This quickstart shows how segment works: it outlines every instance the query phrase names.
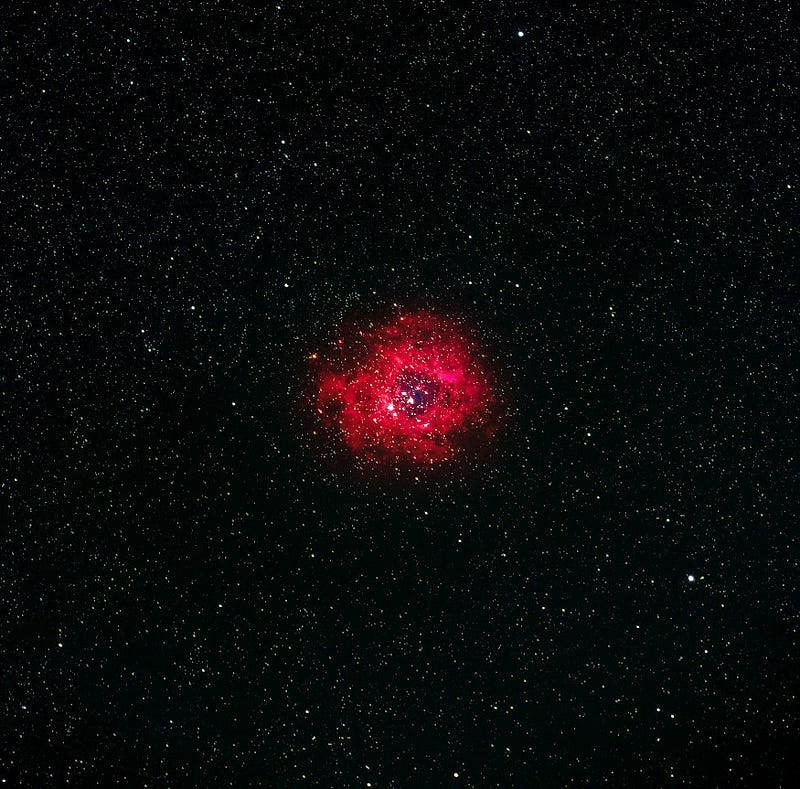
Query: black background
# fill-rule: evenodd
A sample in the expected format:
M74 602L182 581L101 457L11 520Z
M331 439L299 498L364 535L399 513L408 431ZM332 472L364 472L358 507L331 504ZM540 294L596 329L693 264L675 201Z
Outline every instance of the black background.
M793 786L798 778L797 403L798 19L786 3L700 3L687 12L656 3L280 3L13 4L4 12L0 111L4 452L0 643L0 775L9 785L286 786ZM497 462L460 477L382 488L320 465L301 417L307 354L348 315L412 301L469 310L514 382L517 416Z

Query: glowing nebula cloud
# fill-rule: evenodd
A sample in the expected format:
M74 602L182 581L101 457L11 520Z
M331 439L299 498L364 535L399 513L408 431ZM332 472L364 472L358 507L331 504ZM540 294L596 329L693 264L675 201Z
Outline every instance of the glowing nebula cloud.
M344 325L330 353L314 353L315 375L314 405L322 433L342 445L359 464L379 467L430 467L462 460L478 461L487 455L502 419L501 393L488 356L474 329L463 319L426 310L396 312L387 318Z

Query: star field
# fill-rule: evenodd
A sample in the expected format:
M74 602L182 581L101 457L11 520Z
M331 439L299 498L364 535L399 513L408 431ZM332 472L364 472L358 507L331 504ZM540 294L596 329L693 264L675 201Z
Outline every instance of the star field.
M40 4L20 1L4 14L0 201L4 209L0 288L4 469L0 484L0 782L7 786L522 787L795 787L800 779L800 597L798 593L798 89L797 12L789 3L622 4L308 2ZM343 325L368 344L383 336L377 316L389 312L464 316L469 332L423 330L421 352L394 342L330 363ZM479 405L508 394L502 440L495 440ZM447 462L464 446L472 460L437 476L424 469L434 442ZM364 444L386 467L380 478L362 475Z

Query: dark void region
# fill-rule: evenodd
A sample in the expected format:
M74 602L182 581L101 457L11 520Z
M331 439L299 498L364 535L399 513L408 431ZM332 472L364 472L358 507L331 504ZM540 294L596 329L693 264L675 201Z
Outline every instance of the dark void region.
M418 417L424 415L436 401L441 386L437 381L423 374L407 369L402 371L395 379L396 392L390 405L410 417Z

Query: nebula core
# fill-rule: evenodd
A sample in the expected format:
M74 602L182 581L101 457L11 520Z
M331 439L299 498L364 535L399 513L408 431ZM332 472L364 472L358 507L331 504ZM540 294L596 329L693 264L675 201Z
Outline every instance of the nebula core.
M440 466L459 460L482 458L490 448L501 421L501 394L487 354L474 329L463 319L424 310L395 313L386 319L351 322L343 326L330 354L312 354L316 367L315 404L323 432L345 447L356 460L376 466L404 466L423 467Z

